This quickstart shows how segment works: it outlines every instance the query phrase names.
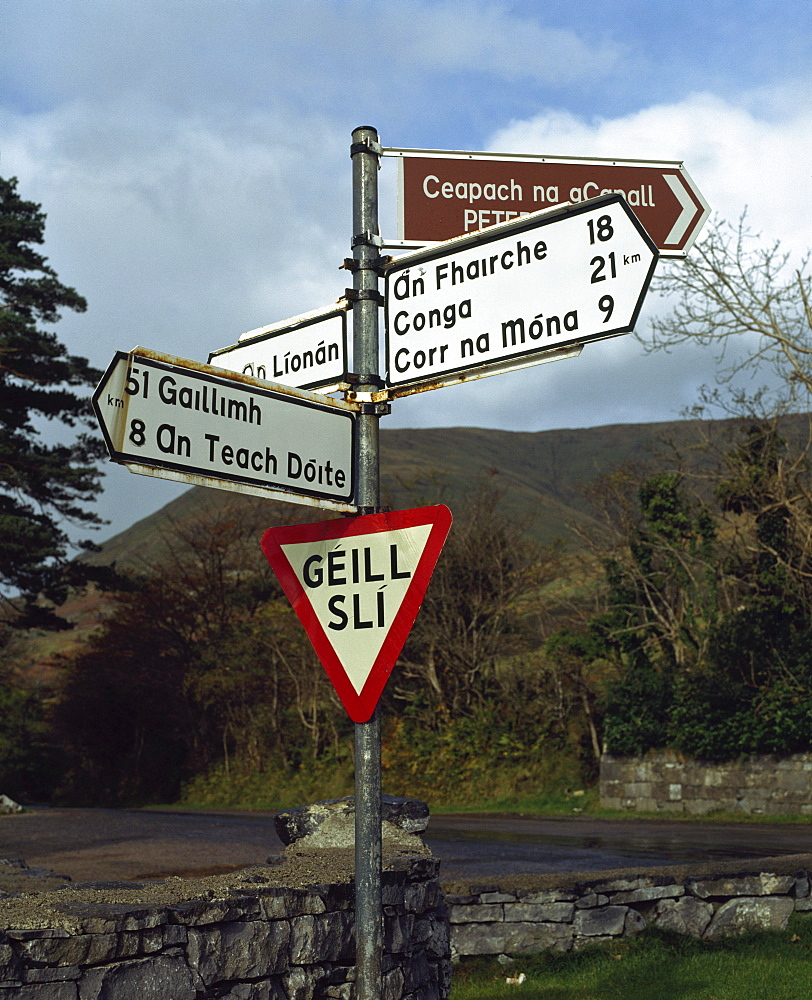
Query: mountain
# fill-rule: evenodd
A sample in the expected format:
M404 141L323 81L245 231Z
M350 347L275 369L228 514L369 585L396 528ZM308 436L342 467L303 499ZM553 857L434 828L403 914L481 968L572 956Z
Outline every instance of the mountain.
M382 502L398 509L443 501L455 512L483 475L500 490L499 510L543 544L566 539L571 555L560 564L566 577L559 585L566 590L593 586L594 568L579 555L579 541L567 525L589 526L593 516L585 492L600 477L626 463L649 464L661 471L675 466L678 453L689 457L692 468L712 462L708 449L695 450L701 436L724 444L735 439L748 421L733 419L722 421L681 421L530 432L514 432L474 428L453 428L381 430L381 460ZM258 542L264 528L319 519L332 514L310 507L267 500L230 491L193 487L154 513L103 543L99 552L81 556L92 563L143 572L166 558L181 536L196 538L224 513L256 527L258 565L263 561ZM76 626L71 631L54 633L31 632L15 636L2 658L34 682L49 682L58 666L53 654L79 648L108 612L106 595L92 591L73 595L60 612ZM786 438L802 448L810 431L808 415L784 417L781 429Z
M656 460L659 468L674 463L674 448L687 452L696 441L701 429L713 428L715 436L730 437L741 424L739 419L713 422L681 421L646 424L621 424L584 429L567 429L533 432L515 432L475 428L398 429L381 431L381 489L383 502L397 508L444 502L454 511L483 475L488 476L501 493L500 509L543 544L569 537L568 523L588 524L592 513L583 491L603 475L628 462L643 463ZM186 525L227 506L255 517L266 515L265 527L293 519L307 521L326 516L314 508L284 504L234 492L195 487L101 545L101 551L85 558L96 564L116 563L120 569L141 567L159 560L165 549L167 528Z

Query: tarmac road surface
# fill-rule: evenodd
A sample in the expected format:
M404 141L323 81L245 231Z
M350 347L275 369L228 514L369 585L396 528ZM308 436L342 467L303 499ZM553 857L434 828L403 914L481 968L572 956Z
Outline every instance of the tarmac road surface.
M511 816L432 815L425 840L441 861L442 878L515 873L597 870L812 853L812 824L719 823L636 820L601 820L582 817L548 819ZM175 810L37 809L20 815L0 816L0 858L24 859L31 867L47 867L76 881L162 878L168 875L195 876L220 873L258 864L283 851L270 812L222 812Z

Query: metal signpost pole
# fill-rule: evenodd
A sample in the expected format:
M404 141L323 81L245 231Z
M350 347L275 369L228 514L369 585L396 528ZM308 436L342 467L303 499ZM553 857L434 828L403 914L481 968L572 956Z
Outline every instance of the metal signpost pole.
M380 711L378 707L368 722L355 724L355 867L356 893L355 926L356 948L356 997L360 1000L379 1000L381 993L381 960L382 956L381 739ZM377 130L363 126L353 130L351 152L353 175L353 366L359 378L356 390L359 394L376 392L382 385L379 373L378 310L381 297L378 288L378 263L381 241L378 222L378 173L381 151ZM362 513L372 513L379 508L379 405L367 403L358 417L357 456L357 503Z

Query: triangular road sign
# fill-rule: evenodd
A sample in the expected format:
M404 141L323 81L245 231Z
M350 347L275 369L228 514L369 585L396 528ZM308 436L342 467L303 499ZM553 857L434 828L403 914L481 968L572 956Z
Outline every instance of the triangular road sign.
M269 529L262 537L262 548L309 637L348 714L354 722L366 722L371 717L417 615L452 521L449 508L442 505Z

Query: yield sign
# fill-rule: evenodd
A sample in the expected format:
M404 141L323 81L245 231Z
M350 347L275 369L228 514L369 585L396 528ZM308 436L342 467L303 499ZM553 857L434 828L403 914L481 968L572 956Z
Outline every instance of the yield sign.
M433 571L451 524L451 511L440 505L269 529L263 536L261 546L309 637L351 720L360 723L370 718L419 611Z

